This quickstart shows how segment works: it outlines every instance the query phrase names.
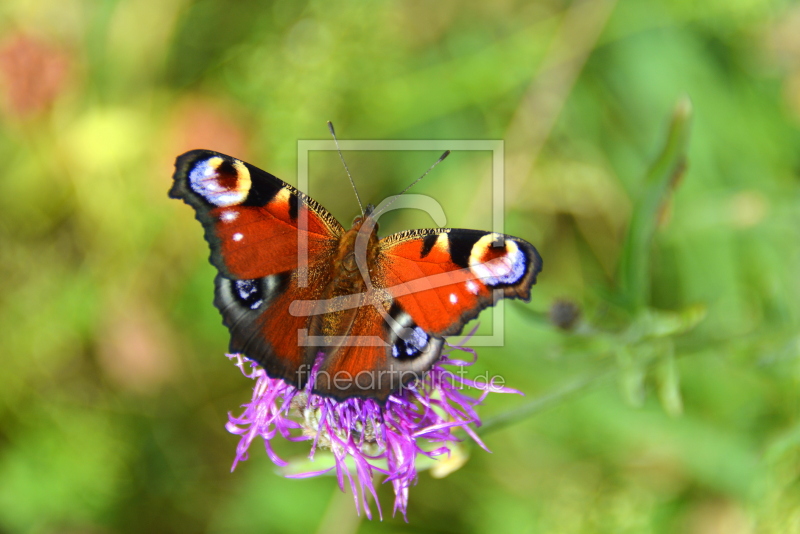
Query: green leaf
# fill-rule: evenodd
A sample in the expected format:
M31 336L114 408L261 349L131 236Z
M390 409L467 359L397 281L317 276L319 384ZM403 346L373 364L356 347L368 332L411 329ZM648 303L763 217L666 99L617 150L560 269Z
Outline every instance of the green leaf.
M646 309L641 312L622 335L623 341L628 344L633 344L649 338L665 338L683 334L692 330L706 317L706 307L700 303L686 308L678 312L664 311Z
M637 312L646 306L650 299L650 248L657 226L660 213L664 207L670 193L685 170L692 106L688 97L684 97L675 106L665 145L646 175L643 188L636 202L623 247L619 276L624 301L631 312Z

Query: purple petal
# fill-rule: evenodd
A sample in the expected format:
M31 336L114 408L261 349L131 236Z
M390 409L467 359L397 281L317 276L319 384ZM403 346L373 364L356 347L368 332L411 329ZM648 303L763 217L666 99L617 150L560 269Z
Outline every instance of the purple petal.
M474 330L460 342L446 347L442 357L420 382L389 397L383 406L372 399L349 399L339 402L312 394L313 379L323 359L318 357L305 390L299 390L281 380L269 378L261 367L239 355L228 355L243 375L255 381L252 400L242 406L242 415L229 414L226 430L240 437L232 470L239 462L247 460L249 447L256 437L262 437L268 457L278 466L288 465L273 450L271 442L278 434L290 441L311 441L310 456L312 460L318 447L330 450L334 459L334 467L286 476L290 478L305 478L323 475L335 469L338 484L343 491L347 483L352 491L357 513L363 509L367 517L371 518L370 497L375 503L381 520L382 514L374 483L375 475L385 475L384 481L392 484L395 494L393 513L401 512L406 519L409 490L417 481L417 457L437 457L450 453L449 444L462 440L455 432L462 430L480 446L489 451L472 428L480 426L480 419L475 410L489 392L520 393L510 388L476 382L458 375L444 366L470 367L477 357L475 350L461 345L473 334ZM439 447L425 451L420 445L422 439ZM481 392L477 398L462 393L466 387ZM456 351L470 355L468 359L452 358Z

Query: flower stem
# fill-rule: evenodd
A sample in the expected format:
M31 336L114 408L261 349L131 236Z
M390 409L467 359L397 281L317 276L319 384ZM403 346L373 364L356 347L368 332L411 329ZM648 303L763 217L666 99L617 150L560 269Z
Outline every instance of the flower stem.
M541 411L570 396L615 374L617 370L616 366L610 364L608 367L593 374L572 380L550 392L531 400L512 410L487 418L478 430L478 434L483 436L489 433L503 428Z

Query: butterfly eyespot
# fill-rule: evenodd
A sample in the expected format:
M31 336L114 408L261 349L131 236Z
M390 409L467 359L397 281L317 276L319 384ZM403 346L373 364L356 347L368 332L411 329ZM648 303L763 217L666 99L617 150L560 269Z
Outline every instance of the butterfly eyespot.
M429 343L429 335L417 325L412 328L406 328L401 336L397 338L392 347L392 355L396 358L411 358L416 357L424 352Z
M253 310L258 309L263 302L263 293L261 285L257 279L255 280L238 280L234 281L234 287L236 294L236 296L241 303Z
M194 165L188 176L189 185L193 190L211 204L221 207L226 207L242 203L247 198L252 184L249 171L243 163L235 159L227 160L216 155L207 159L198 161Z
M509 239L505 240L503 246L497 247L493 245L498 241L498 234L489 233L480 238L473 246L469 259L470 270L488 286L512 285L523 278L527 270L528 260L515 241Z

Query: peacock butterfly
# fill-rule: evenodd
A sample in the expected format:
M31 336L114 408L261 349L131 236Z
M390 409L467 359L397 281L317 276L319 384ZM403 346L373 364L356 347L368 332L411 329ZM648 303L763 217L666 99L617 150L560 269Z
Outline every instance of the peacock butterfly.
M268 375L303 389L314 374L313 393L341 400L357 396L382 401L428 371L441 354L445 337L461 333L464 324L501 298L530 299L530 289L542 267L542 259L531 243L516 237L477 230L441 228L409 230L378 239L377 211L369 205L347 231L321 204L276 177L243 161L210 150L193 150L178 157L170 197L180 199L194 208L211 250L210 261L217 269L214 302L231 334L229 351L242 354L262 365Z

